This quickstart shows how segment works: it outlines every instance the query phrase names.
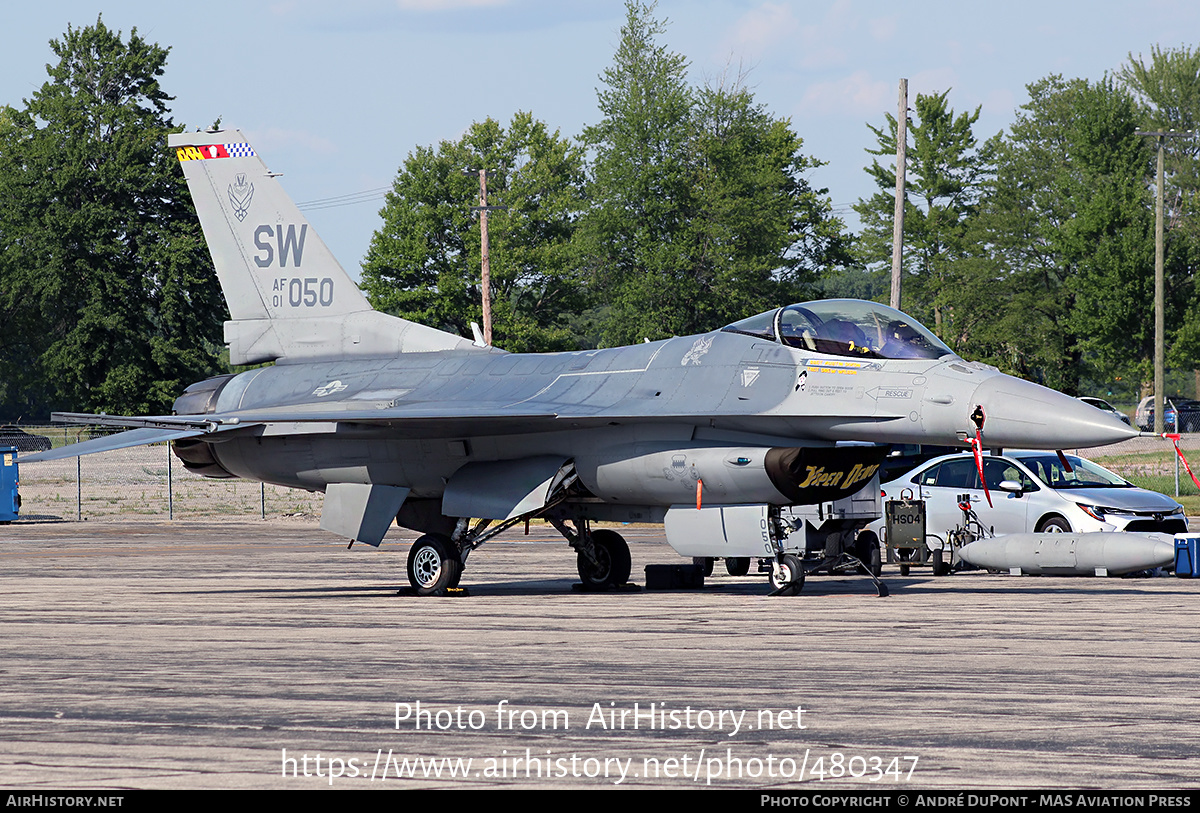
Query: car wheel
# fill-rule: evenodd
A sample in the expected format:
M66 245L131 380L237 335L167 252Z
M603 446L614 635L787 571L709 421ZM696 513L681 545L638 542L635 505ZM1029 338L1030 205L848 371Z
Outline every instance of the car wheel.
M864 566L857 569L860 576L869 574L878 577L881 572L881 557L879 549L879 542L875 535L868 531L859 535L855 545L855 554Z
M1051 516L1041 522L1037 528L1037 533L1071 533L1071 528L1069 522L1064 518L1060 516Z

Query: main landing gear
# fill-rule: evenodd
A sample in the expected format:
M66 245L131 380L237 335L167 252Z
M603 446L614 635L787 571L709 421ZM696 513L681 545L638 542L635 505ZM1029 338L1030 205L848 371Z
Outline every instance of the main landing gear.
M627 543L618 533L604 528L590 533L592 556L588 556L581 543L577 548L577 570L585 589L603 589L622 586L628 582L631 569L631 557Z
M460 519L452 536L429 532L413 542L408 555L407 572L412 591L419 596L445 595L447 591L457 588L469 553L496 535L529 517L521 516L492 525L492 520L480 520L472 527L468 519ZM577 570L584 590L592 591L618 588L628 584L631 570L631 558L628 544L619 533L608 529L591 530L588 521L582 517L560 518L552 515L546 518L566 539L577 555Z
M412 590L419 596L442 595L458 587L468 555L488 540L515 525L537 518L545 519L562 535L576 552L578 573L584 590L601 590L618 588L628 584L631 570L631 558L628 545L621 535L609 529L592 530L583 510L569 501L572 495L581 496L573 463L568 461L557 472L549 489L550 498L538 508L504 520L480 519L473 524L470 518L458 518L450 537L440 533L426 533L413 543L408 556L407 571Z
M407 570L410 584L417 595L425 596L442 594L448 589L457 588L464 565L459 549L449 538L439 534L426 534L415 540L410 549L407 564Z

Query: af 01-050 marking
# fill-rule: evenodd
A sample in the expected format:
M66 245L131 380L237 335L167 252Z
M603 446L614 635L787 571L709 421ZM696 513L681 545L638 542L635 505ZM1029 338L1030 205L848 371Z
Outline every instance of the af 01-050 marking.
M425 534L413 547L410 574L419 593L453 588L467 556L499 528L536 516L552 522L576 550L582 582L597 587L627 577L628 552L617 534L592 535L589 523L597 519L659 520L700 498L702 510L757 505L767 512L729 510L730 533L761 541L764 520L777 562L794 553L792 507L851 499L873 475L887 442L954 444L975 434L970 415L978 404L988 417L984 439L989 445L1049 448L1099 445L1130 437L1132 430L1084 403L959 358L914 320L885 306L850 300L806 303L775 309L706 334L586 352L533 355L511 354L373 310L240 132L181 133L170 137L191 191L230 312L224 331L232 364L273 362L272 366L198 382L176 400L174 415L136 418L66 415L67 420L132 427L127 433L44 454L42 460L170 438L185 466L208 476L237 476L326 492L322 528L377 546L393 520Z
M286 304L291 307L328 307L333 304L334 294L334 286L332 278L326 277L319 278L311 277L305 278L283 277L275 279L271 297L272 308L281 308Z

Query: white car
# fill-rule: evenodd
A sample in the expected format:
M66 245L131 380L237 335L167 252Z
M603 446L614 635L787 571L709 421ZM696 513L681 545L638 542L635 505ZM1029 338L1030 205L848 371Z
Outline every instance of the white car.
M1088 404L1119 419L1127 425L1133 426L1128 415L1118 410L1105 400L1097 397L1081 396L1077 399Z
M915 498L926 501L926 543L931 551L942 550L948 532L962 525L963 515L957 496L967 494L982 526L998 535L1027 532L1112 532L1116 531L1176 533L1188 531L1183 506L1167 496L1135 486L1097 464L1074 455L1064 455L1068 468L1054 451L1010 451L1001 456L984 455L982 471L993 501L990 508L980 483L975 460L971 453L947 455L928 460L901 476L882 485L884 500ZM882 518L868 526L883 540L885 536Z

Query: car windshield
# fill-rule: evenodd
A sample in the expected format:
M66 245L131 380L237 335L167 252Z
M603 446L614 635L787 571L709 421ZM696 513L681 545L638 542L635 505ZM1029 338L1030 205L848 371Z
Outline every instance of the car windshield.
M1052 489L1070 489L1128 487L1135 487L1117 475L1090 461L1071 455L1065 456L1072 470L1068 471L1056 454L1032 454L1016 457L1039 479Z
M863 358L906 359L935 359L954 354L938 338L919 323L901 312L877 303L855 300L826 300L791 305L728 325L723 330L772 340L794 347L827 354Z

